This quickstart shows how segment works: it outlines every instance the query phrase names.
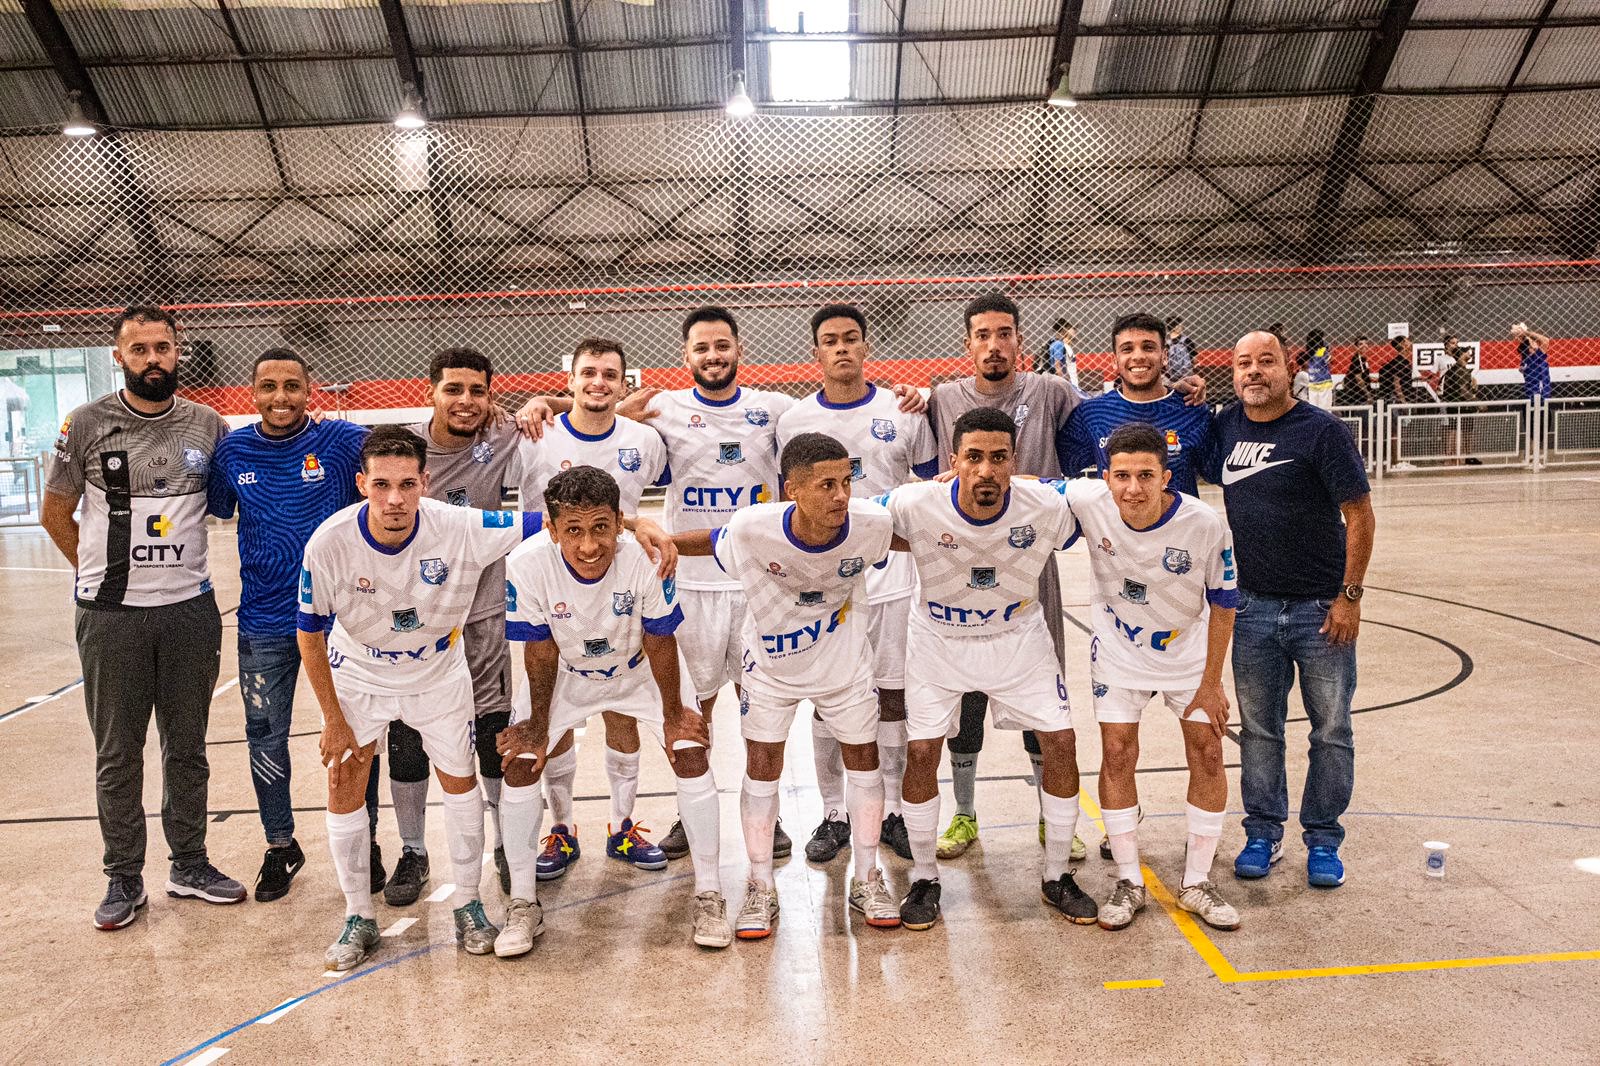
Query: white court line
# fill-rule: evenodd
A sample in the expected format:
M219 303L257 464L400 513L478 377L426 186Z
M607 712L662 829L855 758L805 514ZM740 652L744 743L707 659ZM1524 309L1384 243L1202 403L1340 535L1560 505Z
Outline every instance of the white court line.
M326 970L323 975L324 978L341 978L348 975L346 971Z
M221 685L214 690L212 697L213 700L217 698L223 693L239 684L239 678L237 677Z
M0 566L0 571L29 572L64 573L72 573L73 571L69 568L39 567L17 566Z
M456 887L453 883L443 883L426 900L430 903L437 903L444 902L455 891Z
M185 1062L184 1066L205 1066L218 1060L230 1052L227 1047L213 1046Z
M414 917L402 917L394 922L390 927L382 932L381 936L386 938L399 936L416 923L417 919Z
M272 1012L258 1020L255 1024L270 1025L300 1005L304 1001L302 996L294 999L287 1000Z

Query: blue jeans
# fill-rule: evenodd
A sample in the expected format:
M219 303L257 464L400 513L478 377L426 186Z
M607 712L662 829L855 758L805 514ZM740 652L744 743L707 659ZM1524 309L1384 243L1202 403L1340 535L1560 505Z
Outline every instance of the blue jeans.
M285 846L294 838L294 817L290 791L290 757L288 744L296 684L301 659L295 635L251 635L241 631L238 636L239 684L245 712L245 727L253 783L268 846ZM375 755L369 775L366 798L372 829L376 833L378 761Z
M1356 643L1334 646L1319 631L1332 604L1327 600L1283 599L1254 595L1241 590L1234 628L1234 678L1242 725L1241 793L1246 814L1243 824L1248 837L1280 841L1289 812L1285 760L1285 729L1289 695L1298 668L1301 696L1311 725L1309 764L1299 812L1306 846L1340 846L1345 834L1339 820L1349 804L1354 784L1354 756L1351 708L1357 678Z

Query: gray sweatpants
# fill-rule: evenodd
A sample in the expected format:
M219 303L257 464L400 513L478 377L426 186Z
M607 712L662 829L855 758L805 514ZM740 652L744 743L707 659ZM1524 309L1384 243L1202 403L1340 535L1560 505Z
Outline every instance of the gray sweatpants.
M118 610L76 609L76 634L83 670L87 711L96 746L96 793L106 875L142 873L148 834L143 805L144 748L153 708L163 759L162 823L173 865L186 866L207 861L205 844L209 769L205 744L212 694L219 672L221 623L214 595L209 592L180 604Z

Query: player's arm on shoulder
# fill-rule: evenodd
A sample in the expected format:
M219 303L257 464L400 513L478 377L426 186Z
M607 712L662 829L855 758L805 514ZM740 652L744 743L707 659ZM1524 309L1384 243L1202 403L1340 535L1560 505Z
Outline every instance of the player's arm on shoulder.
M623 517L624 528L633 532L635 538L644 549L647 556L656 566L658 576L664 579L670 578L675 572L680 551L672 535L668 534L662 527L651 519L636 515Z
M925 413L928 408L928 402L919 389L914 386L901 383L889 383L884 386L894 393L899 402L898 409L901 413L920 415Z
M1204 378L1196 373L1192 373L1172 383L1172 388L1183 397L1186 405L1191 406L1203 406L1206 402L1207 385Z
M546 426L553 424L557 414L570 411L573 403L571 396L531 396L516 412L515 423L518 430L527 440L534 441L541 439ZM503 414L503 410L496 404L496 410Z
M658 387L643 387L628 394L615 408L615 414L642 423L659 416L662 412L650 402L664 391ZM571 403L569 399L566 408L570 410Z
M718 527L714 529L691 530L671 535L680 557L708 557L714 555L714 535L719 534L726 527Z

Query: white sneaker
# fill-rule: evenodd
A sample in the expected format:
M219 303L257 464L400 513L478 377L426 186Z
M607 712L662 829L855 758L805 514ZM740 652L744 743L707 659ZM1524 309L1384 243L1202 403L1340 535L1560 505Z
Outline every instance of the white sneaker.
M1119 930L1131 924L1136 913L1146 905L1147 891L1145 886L1137 885L1126 879L1119 879L1106 902L1099 909L1098 924L1106 930Z
M735 922L736 935L740 939L760 939L768 937L779 914L779 906L775 889L769 888L754 880L748 880L745 898Z
M726 917L726 902L721 893L716 891L706 891L695 896L695 911L693 923L693 942L699 946L717 949L727 948L733 941L733 932Z
M849 886L848 901L851 908L863 914L869 926L881 928L894 928L901 924L898 900L891 894L881 869L874 869L865 882L852 877Z
M1223 900L1215 885L1210 880L1182 889L1177 901L1182 910L1198 915L1206 924L1220 930L1236 930L1241 923L1239 914L1234 907Z
M508 902L503 926L494 939L494 953L497 957L508 958L519 956L531 950L534 940L543 933L542 906L536 901L513 898Z

